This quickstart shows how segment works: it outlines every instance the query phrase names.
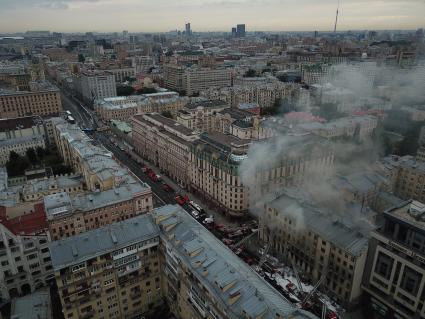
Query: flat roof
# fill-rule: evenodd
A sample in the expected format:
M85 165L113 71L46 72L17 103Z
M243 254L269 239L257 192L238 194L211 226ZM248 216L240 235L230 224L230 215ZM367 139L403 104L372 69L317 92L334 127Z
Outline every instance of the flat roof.
M147 122L146 117L158 122L165 126L166 126L184 135L190 136L195 134L194 130L192 130L174 120L161 115L157 113L149 113L145 114L139 114L134 116L135 120L143 121Z
M11 311L11 319L48 319L52 318L51 302L50 293L48 288L44 288L44 289L36 291L28 295L21 297L16 298L12 300Z
M134 243L154 238L159 236L159 230L149 214L139 215L129 219L115 223L61 240L51 242L49 245L53 267L55 271L74 265L104 254L130 245Z
M214 298L226 312L228 318L242 318L246 312L251 318L275 319L278 312L282 317L301 318L318 318L312 314L299 309L281 295L249 266L238 257L226 246L180 207L176 205L167 205L154 210L152 215L161 229L161 238L170 245L173 253L179 257ZM232 287L226 290L222 288L232 283ZM240 296L236 301L232 300L231 296Z

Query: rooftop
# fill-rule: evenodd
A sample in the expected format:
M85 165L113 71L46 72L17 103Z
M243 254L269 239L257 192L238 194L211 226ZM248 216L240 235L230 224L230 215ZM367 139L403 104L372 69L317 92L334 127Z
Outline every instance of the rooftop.
M190 109L195 109L199 107L210 108L228 108L228 106L224 101L218 100L197 100L199 101L195 101L191 102L185 106L185 108Z
M17 217L8 219L6 215L6 207L0 205L0 223L4 225L10 231L16 235L24 234L27 235L34 235L44 233L48 228L44 207L43 203L35 203L34 206L34 211L24 215Z
M425 231L425 204L415 200L407 200L409 201L404 201L396 206L393 207L384 212L386 214L395 217L411 225L421 229Z
M119 222L64 239L52 242L49 245L53 267L55 271L62 269L71 265L74 265L104 254L141 241L154 238L159 236L159 232L158 228L152 219L150 215L144 214Z
M21 297L13 299L11 307L11 319L48 319L52 318L51 300L49 290L50 289L46 288L41 290L36 291L31 294Z
M278 312L282 317L301 318L317 318L311 314L299 309L283 297L251 268L186 212L176 205L167 205L154 210L153 216L161 230L161 238L171 246L173 252L181 261L187 265L193 274L215 299L226 312L229 318L242 318L245 312L251 318L275 319ZM231 289L224 289L227 285L231 285Z
M35 125L37 124L41 124L38 117L28 116L24 116L26 117L12 118L0 119L0 132L4 132L11 131L18 129L23 129L30 128Z
M299 209L302 213L300 220L301 227L317 234L337 247L340 248L354 256L359 256L367 249L369 234L374 228L367 221L367 216L361 216L359 207L355 204L351 207L347 205L343 215L340 211L327 210L322 208L318 208L316 204L304 196L305 195L299 188L287 188L274 200L269 205L277 210L280 218L284 216L293 216L294 212L288 210ZM351 214L350 209L351 208L354 215Z

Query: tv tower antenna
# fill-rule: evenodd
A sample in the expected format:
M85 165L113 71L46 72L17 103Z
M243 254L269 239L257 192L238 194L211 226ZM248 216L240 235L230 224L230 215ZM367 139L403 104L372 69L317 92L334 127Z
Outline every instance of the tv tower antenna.
M336 32L337 28L338 16L339 12L340 0L338 0L338 4L336 12L336 16L334 28L334 33Z

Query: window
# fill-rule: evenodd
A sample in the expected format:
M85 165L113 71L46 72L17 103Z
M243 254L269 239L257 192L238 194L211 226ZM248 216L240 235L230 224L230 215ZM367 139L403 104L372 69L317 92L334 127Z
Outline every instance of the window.
M401 288L407 292L415 296L418 292L419 286L422 279L422 275L420 273L409 267L405 266L400 287Z
M388 280L390 279L391 272L393 267L394 259L387 255L381 252L379 252L375 267L375 272L383 277Z

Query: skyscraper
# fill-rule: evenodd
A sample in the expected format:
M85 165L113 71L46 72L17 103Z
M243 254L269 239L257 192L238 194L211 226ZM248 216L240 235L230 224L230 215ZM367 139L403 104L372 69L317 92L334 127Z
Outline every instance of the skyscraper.
M236 33L237 37L245 37L245 24L238 24L236 28Z
M185 32L186 36L191 36L192 34L191 27L190 23L186 23L185 26Z
M236 37L237 33L236 27L234 27L231 29L232 37Z

